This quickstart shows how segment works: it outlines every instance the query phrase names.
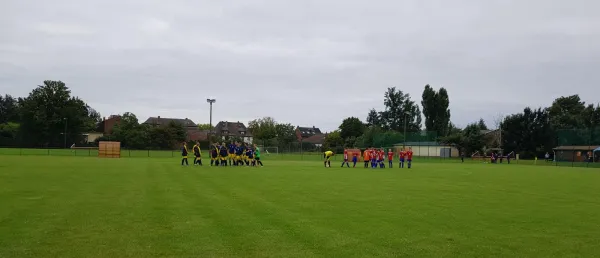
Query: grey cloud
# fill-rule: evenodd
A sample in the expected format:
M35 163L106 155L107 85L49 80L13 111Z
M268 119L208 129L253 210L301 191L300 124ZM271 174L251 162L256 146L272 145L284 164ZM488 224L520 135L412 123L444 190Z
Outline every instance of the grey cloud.
M0 8L0 92L22 96L46 79L59 79L68 83L74 94L83 98L104 115L129 111L136 113L142 120L149 116L187 117L199 122L208 122L208 106L204 100L209 96L216 97L215 120L247 121L262 116L273 116L278 120L299 125L316 125L328 131L335 129L344 117L357 116L364 119L370 108L382 109L383 93L387 87L395 86L408 93L418 103L424 84L449 89L453 122L462 126L481 117L491 122L498 113L519 112L523 107L548 105L556 96L579 93L586 102L598 103L598 98L591 94L600 80L596 72L600 66L600 19L596 14L600 3L592 0L558 1L469 1L380 1L375 4L362 1L268 1L255 0L231 2L179 1L76 1L4 1Z

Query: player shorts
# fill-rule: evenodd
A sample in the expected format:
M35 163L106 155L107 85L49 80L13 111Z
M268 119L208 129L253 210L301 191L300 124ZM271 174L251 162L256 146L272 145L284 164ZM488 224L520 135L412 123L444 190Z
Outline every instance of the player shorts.
M407 159L408 162L412 162L412 159Z
M235 158L235 154L230 153L229 156L230 160L231 159Z
M404 158L400 158L400 162L404 162L405 161Z
M325 159L327 161L329 161L331 157L332 156L326 156Z
M260 157L256 157L255 159L256 161L260 161Z

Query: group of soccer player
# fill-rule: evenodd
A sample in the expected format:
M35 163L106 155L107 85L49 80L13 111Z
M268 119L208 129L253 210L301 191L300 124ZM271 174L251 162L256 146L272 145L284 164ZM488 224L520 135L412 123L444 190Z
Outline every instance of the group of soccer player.
M216 143L212 144L209 149L209 153L211 161L210 166L263 166L260 150L256 144L252 145L249 145L245 143L237 142L231 142L228 146L224 141L222 144ZM193 147L194 161L194 165L202 166L202 158L199 141ZM187 160L188 156L187 144L184 142L181 149L182 153L182 158L181 165L189 165Z
M369 148L362 152L362 157L363 155L364 168L369 168L369 164L371 168L385 168L385 162L386 154L384 149ZM399 164L399 168L404 168L404 163L407 162L407 166L410 170L412 163L412 159L413 153L412 148L409 147L408 150L402 149L398 152ZM393 167L394 153L392 149L389 149L387 153L388 165L389 169ZM324 154L325 160L325 167L331 167L330 160L334 153L330 151L326 151ZM344 149L344 158L341 167L345 166L350 167L348 151ZM356 167L360 153L353 152L352 155L352 159L353 167Z

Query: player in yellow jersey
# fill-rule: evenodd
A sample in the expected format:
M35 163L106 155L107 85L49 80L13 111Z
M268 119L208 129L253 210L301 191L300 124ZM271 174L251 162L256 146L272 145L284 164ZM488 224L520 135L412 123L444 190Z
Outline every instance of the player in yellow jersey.
M325 167L331 167L330 163L330 159L333 155L334 157L334 152L330 151L325 151L324 154L324 163Z
M187 166L189 165L188 160L188 151L186 142L184 142L183 141L181 150L182 156L181 165L183 166L185 162L186 167Z
M198 165L202 166L201 154L200 145L198 141L197 141L193 147L193 153L195 158L194 161L194 165Z

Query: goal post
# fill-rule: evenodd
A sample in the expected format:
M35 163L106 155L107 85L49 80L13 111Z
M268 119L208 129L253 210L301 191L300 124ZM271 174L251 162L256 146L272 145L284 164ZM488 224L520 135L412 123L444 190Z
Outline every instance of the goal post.
M279 154L278 149L278 147L270 147L258 146L261 150L262 154L269 155L277 155Z

